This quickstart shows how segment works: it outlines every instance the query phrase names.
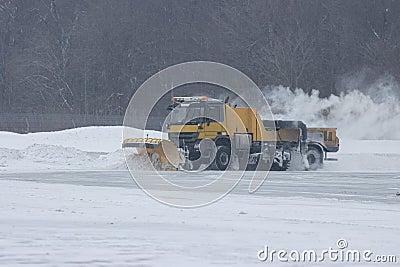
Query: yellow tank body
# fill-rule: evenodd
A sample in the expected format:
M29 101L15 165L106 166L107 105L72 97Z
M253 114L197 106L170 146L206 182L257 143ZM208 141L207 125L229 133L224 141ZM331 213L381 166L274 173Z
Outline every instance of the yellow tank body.
M200 128L198 125L171 125L169 129L170 133L199 132L198 139L208 138L213 139L220 135L228 135L238 133L245 133L252 134L253 138L253 141L260 141L273 142L276 140L274 131L268 131L266 130L258 113L254 108L231 108L229 104L225 104L224 113L224 118L223 122L216 122L202 123ZM290 135L284 134L285 137Z

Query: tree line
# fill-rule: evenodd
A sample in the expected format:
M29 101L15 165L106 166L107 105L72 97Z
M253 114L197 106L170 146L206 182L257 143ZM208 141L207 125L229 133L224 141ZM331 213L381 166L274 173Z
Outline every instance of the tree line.
M130 98L139 85L153 74L171 65L187 61L200 60L216 61L230 65L244 72L260 86L271 85L283 85L291 88L318 89L322 96L337 93L338 82L342 76L365 68L376 74L387 73L400 80L400 0L334 0L330 1L304 0L253 0L202 0L152 0L148 1L130 0L0 0L0 112L29 113L55 113L113 115L123 114Z

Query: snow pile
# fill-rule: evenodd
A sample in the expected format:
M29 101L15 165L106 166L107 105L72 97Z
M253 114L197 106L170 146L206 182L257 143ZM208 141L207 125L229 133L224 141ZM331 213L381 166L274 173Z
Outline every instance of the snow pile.
M110 153L92 152L83 151L72 147L65 147L57 145L34 144L23 149L18 149L0 148L0 171L8 171L27 172L39 170L62 170L71 169L75 170L90 169L94 170L101 169L121 169L125 168L122 150L118 150Z
M19 134L7 132L0 132L0 171L11 171L26 172L38 170L63 170L68 169L85 170L90 169L94 170L101 169L125 169L125 163L123 153L121 148L122 134L122 127L114 127L86 127L54 132L45 132L25 134ZM131 130L132 137L143 137L143 131L136 129Z
M18 149L23 149L35 144L52 145L79 149L83 151L94 152L112 152L121 147L123 126L113 126L111 127L107 126L97 127L85 127L52 132L44 132L24 134L20 134L8 132L0 132L0 147ZM138 137L144 133L138 129L134 129L133 133L134 137Z
M100 170L125 169L126 165L121 145L123 137L123 126L107 126L105 127L86 127L53 132L43 132L37 133L21 134L6 132L0 132L0 171L5 171L26 172L38 170ZM125 133L127 137L134 138L138 138L146 136L160 138L160 132L152 131L143 132L143 130L132 128L127 128Z

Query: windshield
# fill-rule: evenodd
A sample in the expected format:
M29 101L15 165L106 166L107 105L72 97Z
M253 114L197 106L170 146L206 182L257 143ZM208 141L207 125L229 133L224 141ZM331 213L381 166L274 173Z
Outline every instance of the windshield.
M223 108L222 110L223 104L221 103L206 103L208 104L200 103L192 103L188 104L186 103L182 103L173 109L170 114L169 123L172 124L196 124L200 122L213 121L223 121Z
M171 120L170 118L171 123L176 123L183 122L186 116L187 111L187 107L179 106L175 108L174 108L171 114Z
M175 107L171 113L170 122L172 124L188 124L193 123L197 124L201 119L201 118L205 116L204 107L205 106L198 103L193 103L191 104L180 104L179 106Z

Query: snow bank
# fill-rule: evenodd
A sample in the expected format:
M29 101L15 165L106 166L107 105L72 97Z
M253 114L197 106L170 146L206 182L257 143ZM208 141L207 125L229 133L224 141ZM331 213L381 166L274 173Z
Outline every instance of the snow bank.
M90 170L113 169L124 169L125 165L123 153L121 149L109 153L93 152L84 151L71 147L65 147L57 145L34 144L23 149L16 149L0 148L0 171L25 172L30 172L48 170Z
M74 169L78 170L97 169L125 169L125 163L123 153L121 149L122 135L122 127L114 126L107 127L86 127L53 132L43 132L37 133L21 134L6 132L0 132L0 171L26 172L40 170L69 170ZM138 129L130 129L131 137L143 137L143 131ZM155 133L152 131L148 131L152 137Z
M114 126L116 127L88 127L64 130L62 131L21 134L6 132L0 132L0 147L15 149L24 149L32 145L38 144L49 145L56 145L64 147L74 148L91 152L112 152L121 147L122 133L122 127Z
M121 147L123 136L123 126L104 126L102 127L85 127L52 132L44 132L24 134L20 134L8 132L0 132L0 171L25 172L49 170L102 170L125 169L126 165ZM138 138L146 136L160 138L160 132L149 130L144 132L143 130L132 128L127 128L125 134L131 138Z

